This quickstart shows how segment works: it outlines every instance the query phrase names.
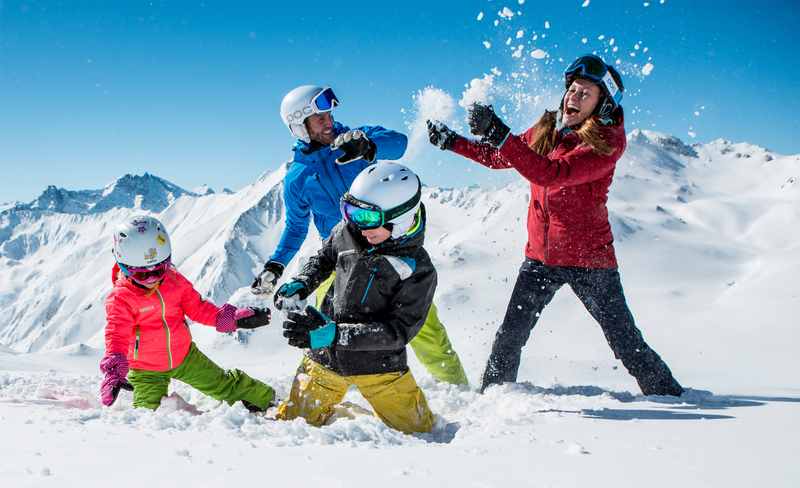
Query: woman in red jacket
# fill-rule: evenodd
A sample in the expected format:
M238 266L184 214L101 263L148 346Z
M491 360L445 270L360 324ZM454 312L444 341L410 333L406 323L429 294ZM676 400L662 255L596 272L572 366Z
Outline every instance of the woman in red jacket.
M427 121L430 142L444 150L451 150L492 169L516 169L531 184L531 196L527 222L528 236L525 261L520 270L504 320L497 333L482 381L481 392L490 385L516 381L521 352L542 310L562 285L568 284L601 327L615 355L636 379L643 393L679 396L683 390L659 355L646 344L626 303L617 267L606 201L616 164L626 147L621 101L623 88L619 73L597 56L587 55L577 59L565 72L565 92L558 111L547 111L537 123L520 136L514 135L489 106L475 104L468 110L471 133L480 137L480 142L464 139L438 121Z
M219 307L201 297L189 281L172 266L170 238L162 223L153 217L137 216L122 224L115 230L113 252L117 262L112 273L113 288L106 301L107 324L105 331L106 353L99 366L105 376L101 386L101 401L106 406L112 405L121 389L133 390L133 407L156 409L167 394L170 380L177 379L216 399L232 403L241 400L250 411L264 411L274 400L273 388L239 370L223 370L202 353L193 342L186 318L202 324L213 326L220 332L232 332L240 328L254 328L268 324L270 317L268 309L237 308L229 304Z

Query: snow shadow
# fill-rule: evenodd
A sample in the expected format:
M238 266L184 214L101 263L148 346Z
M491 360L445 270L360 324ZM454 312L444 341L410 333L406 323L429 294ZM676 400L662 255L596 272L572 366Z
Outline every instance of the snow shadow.
M711 420L732 419L736 417L728 415L697 413L681 412L665 409L610 409L609 408L596 410L581 410L580 413L583 417L595 419L614 420Z
M682 396L636 395L629 392L621 392L608 390L592 385L538 387L527 382L503 385L511 390L536 395L555 396L610 397L623 404L642 403L657 404L657 408L645 409L618 409L612 408L565 410L552 409L547 411L578 414L588 418L614 420L720 420L736 418L735 416L716 413L705 413L709 410L726 410L738 408L763 406L771 402L781 402L800 403L800 398L781 396L774 397L754 395L716 395L711 391L687 388Z

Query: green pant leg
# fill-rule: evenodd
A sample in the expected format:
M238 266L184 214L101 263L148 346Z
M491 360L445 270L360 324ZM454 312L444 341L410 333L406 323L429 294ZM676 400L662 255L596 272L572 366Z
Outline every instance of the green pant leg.
M172 377L190 385L201 392L214 398L232 404L237 401L244 400L264 410L274 399L274 390L264 383L251 377L239 369L224 370L206 356L192 342L189 352L181 365L172 372Z
M167 395L172 372L163 372L140 370L131 370L128 375L128 380L134 388L133 395L133 406L136 408L146 408L154 410L160 406L161 399Z
M458 385L468 385L468 380L460 360L450 341L444 326L439 319L436 306L432 304L425 322L419 332L409 343L420 362L424 365L433 377L440 381Z

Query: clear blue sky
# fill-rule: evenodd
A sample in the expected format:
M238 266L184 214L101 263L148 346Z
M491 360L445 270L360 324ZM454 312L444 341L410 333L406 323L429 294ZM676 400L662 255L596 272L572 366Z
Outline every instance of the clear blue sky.
M188 189L206 182L215 188L239 188L283 162L293 141L277 115L282 94L300 83L331 84L343 102L335 117L350 125L377 123L404 131L413 92L431 84L459 97L465 83L496 66L508 73L516 64L504 42L519 29L548 35L534 43L552 56L538 68L553 81L569 59L595 49L609 58L643 63L643 55L628 57L639 40L656 66L649 77L626 77L627 128L649 128L677 135L690 143L722 138L755 143L783 153L799 153L800 67L797 55L799 8L796 1L649 1L592 1L583 9L583 0L536 2L470 0L381 2L87 1L0 1L0 168L0 201L31 200L49 184L75 189L99 188L125 173L152 172ZM455 185L496 181L482 171L462 172L468 165L430 150L413 162L429 184ZM523 13L505 21L496 14L505 6ZM613 36L620 52L607 56L602 50ZM534 120L511 120L513 129L522 130Z

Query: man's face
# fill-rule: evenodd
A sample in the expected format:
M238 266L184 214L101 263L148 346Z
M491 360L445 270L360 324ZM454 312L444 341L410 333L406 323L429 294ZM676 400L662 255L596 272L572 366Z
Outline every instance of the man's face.
M318 114L314 114L310 116L304 121L311 140L323 145L329 145L333 142L335 137L333 129L333 121L330 111Z

